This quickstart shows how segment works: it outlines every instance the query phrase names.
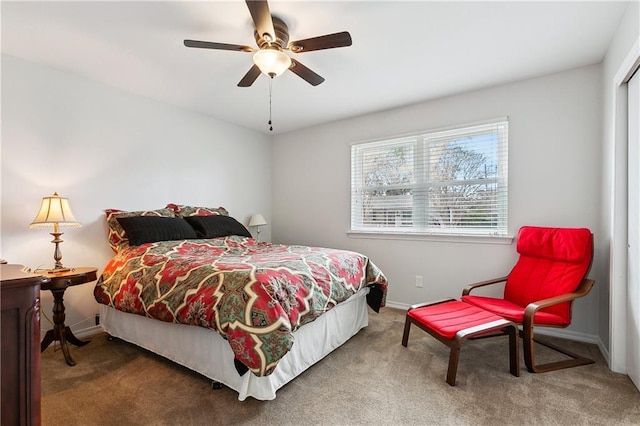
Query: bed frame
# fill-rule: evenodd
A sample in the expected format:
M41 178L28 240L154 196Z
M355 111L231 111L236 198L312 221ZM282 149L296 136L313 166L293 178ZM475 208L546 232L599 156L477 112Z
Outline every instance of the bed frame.
M276 391L314 364L347 341L361 329L368 325L368 309L366 297L370 290L366 287L312 322L305 325L293 333L295 342L290 352L283 357L270 376L258 377L248 371L241 377L233 364L234 355L227 341L216 332L206 328L165 322L133 314L121 312L104 305L100 305L101 324L106 332L113 336L134 344L164 357L199 373L238 392L240 402L250 397L260 400L273 400L276 396Z

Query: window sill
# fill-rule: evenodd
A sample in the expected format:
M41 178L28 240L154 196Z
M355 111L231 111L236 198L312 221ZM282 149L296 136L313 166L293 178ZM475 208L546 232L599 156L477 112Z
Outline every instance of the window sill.
M347 235L351 238L399 240L416 241L430 241L439 242L462 243L489 244L503 244L508 245L513 243L514 236L493 236L467 235L437 234L415 233L391 232L347 231Z

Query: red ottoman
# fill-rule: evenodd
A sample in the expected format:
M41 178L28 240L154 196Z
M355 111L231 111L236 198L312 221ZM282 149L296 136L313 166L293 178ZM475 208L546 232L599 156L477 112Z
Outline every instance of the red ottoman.
M408 340L411 323L416 325L446 345L451 348L446 381L451 386L455 385L456 376L460 350L462 344L465 339L502 331L509 335L509 348L510 370L512 375L519 376L519 359L517 339L517 324L470 304L453 299L447 299L441 301L425 303L411 306L407 312L402 344L406 348Z

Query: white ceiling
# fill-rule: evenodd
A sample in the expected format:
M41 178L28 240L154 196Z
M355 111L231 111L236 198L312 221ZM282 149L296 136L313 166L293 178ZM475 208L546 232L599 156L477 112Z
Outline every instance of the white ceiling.
M271 12L287 22L292 41L347 30L351 35L354 43L350 47L297 54L295 58L325 78L325 82L315 88L289 71L273 81L273 110L274 134L480 88L601 62L627 5L623 2L572 1L568 2L491 2L280 1L269 1ZM182 40L191 39L255 46L252 20L244 1L176 1L108 2L76 1L14 2L2 1L2 52L71 72L105 84L263 132L268 133L269 95L268 77L261 75L251 88L240 88L236 85L252 65L251 53L185 48Z

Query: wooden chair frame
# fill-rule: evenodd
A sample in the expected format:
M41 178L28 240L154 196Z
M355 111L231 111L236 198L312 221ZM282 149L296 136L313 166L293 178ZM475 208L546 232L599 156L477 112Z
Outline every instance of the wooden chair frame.
M523 340L523 348L525 364L528 370L533 373L539 373L595 363L593 360L574 353L549 342L539 339L534 336L534 326L565 328L560 326L551 326L543 324L536 325L534 321L534 315L539 310L553 305L572 301L588 294L596 282L592 279L584 278L578 287L574 292L561 295L530 303L525 309L523 321L520 325L523 329L518 333ZM543 364L536 365L535 360L535 351L534 342L538 343L551 349L570 357L570 359ZM468 295L474 289L499 283L506 282L508 277L506 276L472 284L463 289L462 295Z

